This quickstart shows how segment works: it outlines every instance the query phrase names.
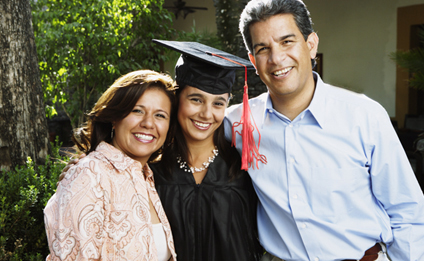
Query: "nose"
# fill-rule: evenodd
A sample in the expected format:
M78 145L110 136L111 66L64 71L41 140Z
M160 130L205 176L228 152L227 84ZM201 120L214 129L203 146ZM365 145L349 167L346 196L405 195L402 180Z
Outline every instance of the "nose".
M153 128L154 125L153 120L154 122L153 115L151 114L145 114L143 118L140 123L142 128L143 127L149 129Z
M269 62L272 64L281 64L281 62L285 60L286 56L286 54L284 50L279 46L278 45L271 48L271 53L269 58Z
M212 106L207 104L204 104L202 107L201 112L200 110L199 116L205 119L208 119L212 117Z

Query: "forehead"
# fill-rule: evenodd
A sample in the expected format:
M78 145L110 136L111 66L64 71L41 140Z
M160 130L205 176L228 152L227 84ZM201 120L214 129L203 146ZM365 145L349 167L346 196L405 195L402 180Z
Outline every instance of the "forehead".
M160 107L164 106L168 107L168 103L170 106L171 102L170 98L167 94L166 91L159 87L156 87L152 86L144 91L144 92L140 97L136 105L140 105L149 104L153 105L155 107Z
M301 33L298 27L292 14L278 14L267 18L267 19L259 21L250 25L249 28L252 39L252 43L255 44L255 42L264 38L270 37L274 38L277 37L281 37L287 35L292 34L296 36L301 35Z
M224 97L224 98L229 96L229 93L217 94L212 94L195 87L187 85L186 85L182 91L182 93L186 94L187 95L195 94L200 95L206 97L213 98L217 98Z

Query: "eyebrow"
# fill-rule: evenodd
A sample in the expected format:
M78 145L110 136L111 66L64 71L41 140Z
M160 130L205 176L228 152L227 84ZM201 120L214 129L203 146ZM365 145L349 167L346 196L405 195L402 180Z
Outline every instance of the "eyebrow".
M170 114L166 111L161 109L159 109L155 111L159 111L164 113L168 115ZM143 105L135 105L135 107L139 107L143 109L146 107Z
M290 34L282 36L277 40L282 41L288 38L292 37L296 37L296 35L294 34ZM261 46L265 46L265 44L263 43L257 43L259 44L255 44L253 47L253 50L257 49L256 48L256 47Z
M218 100L220 100L226 102L228 101L224 98L225 97L220 96L219 95Z
M187 97L197 97L204 98L204 95L203 95L199 93L191 93L193 94L188 94ZM220 96L216 99L221 100L227 102L227 101L224 97Z
M199 93L190 93L192 94L188 94L187 97L203 97L203 95Z

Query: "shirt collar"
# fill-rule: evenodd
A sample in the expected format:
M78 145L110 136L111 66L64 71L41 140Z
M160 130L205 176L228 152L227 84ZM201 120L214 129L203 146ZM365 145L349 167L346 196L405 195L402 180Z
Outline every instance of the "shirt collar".
M123 171L129 167L135 164L140 164L141 166L141 163L131 158L115 147L110 144L105 142L101 142L96 148L96 152L100 153L106 159L119 171ZM147 178L149 178L153 176L153 174L148 165L149 164L145 164L145 166L143 166L143 170L144 174Z
M312 100L310 104L306 110L309 110L312 115L315 119L321 128L325 128L326 110L326 97L327 87L320 77L316 72L313 72L313 75L315 83L315 89L314 94Z
M316 121L321 128L324 128L325 122L325 115L326 117L325 108L325 100L326 86L320 77L316 72L313 72L313 75L315 83L315 89L313 97L311 102L309 106L301 114L306 113L304 112L309 111ZM270 110L274 110L269 92L266 97L265 106L263 114L264 120L267 114Z
M269 110L274 110L272 103L272 102L269 91L268 92L266 98L266 104L264 110L264 119L266 116L267 112L271 111Z

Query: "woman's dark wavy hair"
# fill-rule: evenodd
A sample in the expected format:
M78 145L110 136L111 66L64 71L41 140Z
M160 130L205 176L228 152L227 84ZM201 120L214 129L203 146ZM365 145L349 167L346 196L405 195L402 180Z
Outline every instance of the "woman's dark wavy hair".
M172 143L163 150L162 161L164 162L160 166L164 171L165 178L170 179L172 178L172 174L174 170L175 165L177 156L180 155L182 159L187 162L190 157L190 153L184 136L181 127L177 119L176 123L175 136ZM237 178L243 174L244 170L241 170L241 158L239 154L235 148L231 146L230 142L226 140L225 135L224 129L224 125L222 122L221 124L214 133L213 139L215 146L217 146L219 153L226 163L229 168L229 174L230 180ZM177 108L178 108L179 99L182 91L186 86L182 86L184 87L180 87L176 90Z
M253 55L253 48L252 39L250 33L250 26L257 22L265 20L275 15L282 14L292 14L297 25L305 40L306 41L309 35L314 32L312 25L312 20L305 4L300 0L251 0L245 7L240 17L239 28L242 35L247 50ZM316 62L312 58L312 67L314 67Z
M104 92L88 115L88 120L84 126L75 130L72 138L79 150L87 154L95 150L100 143L104 141L110 144L112 143L111 133L112 131L112 123L124 119L133 109L139 99L146 90L154 88L163 91L171 101L171 112L170 123L165 144L169 143L173 135L176 118L176 109L175 84L171 77L168 75L149 70L137 70L129 73L120 77ZM151 155L149 162L157 158L160 152L159 150Z

